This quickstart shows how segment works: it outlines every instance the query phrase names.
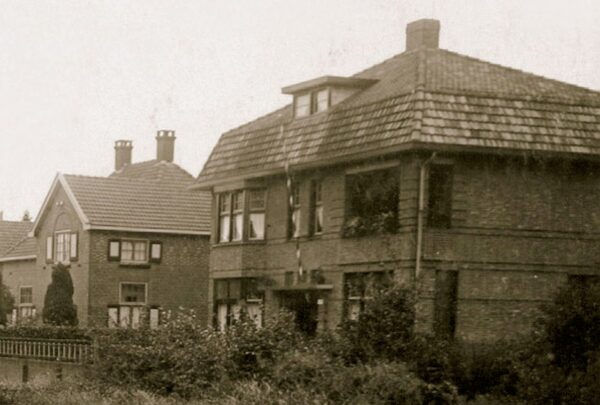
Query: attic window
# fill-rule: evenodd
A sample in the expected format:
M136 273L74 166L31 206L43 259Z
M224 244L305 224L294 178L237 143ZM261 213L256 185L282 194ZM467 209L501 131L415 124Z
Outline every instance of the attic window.
M294 106L295 104L295 117L297 118L304 117L327 110L330 104L330 93L328 88L305 93L295 96Z

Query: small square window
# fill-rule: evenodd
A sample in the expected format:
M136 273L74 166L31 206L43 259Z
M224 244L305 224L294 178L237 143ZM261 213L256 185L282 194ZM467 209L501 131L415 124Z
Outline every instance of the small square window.
M24 305L29 305L33 303L32 287L20 287L19 302L19 304Z
M154 263L160 263L162 256L162 243L160 242L152 242L150 245L150 261Z
M146 304L146 283L121 283L121 303L126 304Z

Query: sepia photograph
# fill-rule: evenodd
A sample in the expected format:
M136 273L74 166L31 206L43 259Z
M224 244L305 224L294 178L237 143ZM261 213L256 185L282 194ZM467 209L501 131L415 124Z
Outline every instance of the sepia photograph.
M594 0L324 0L320 1L262 0L0 0L0 178L0 405L350 404L409 405L600 404L600 3Z

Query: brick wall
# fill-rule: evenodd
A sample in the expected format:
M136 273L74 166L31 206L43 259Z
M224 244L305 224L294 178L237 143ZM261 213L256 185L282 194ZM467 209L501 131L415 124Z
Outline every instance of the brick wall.
M209 242L208 237L165 234L156 234L102 231L90 231L90 281L89 312L92 324L104 327L108 322L107 306L119 304L119 286L121 282L140 282L147 283L148 305L157 305L166 310L175 310L181 307L194 309L204 324L207 319ZM110 239L139 239L162 242L162 262L144 267L134 267L123 265L118 262L108 261L108 244Z
M490 156L447 155L437 157L436 161L453 165L452 226L449 230L425 228L422 277L419 284L420 298L418 309L420 330L432 330L433 322L436 271L458 270L456 335L467 340L484 340L527 332L542 302L547 301L564 282L568 273L600 273L600 169L596 166L578 163L528 161ZM419 166L427 156L408 154L400 157L397 173L400 187L399 215L400 231L397 235L344 238L340 237L345 215L345 168L339 167L295 176L301 182L302 232L300 246L305 270L320 269L333 288L326 298L327 325L334 326L340 321L343 307L343 272L395 269L398 280L411 280L414 268L418 200ZM266 179L268 189L266 242L261 245L214 246L211 255L211 273L220 277L263 274L282 284L285 271L296 271L295 243L286 240L287 214L287 192L283 176ZM323 179L324 233L317 237L308 237L309 180L316 177ZM276 294L266 293L267 308L276 308ZM427 203L427 181L424 198Z

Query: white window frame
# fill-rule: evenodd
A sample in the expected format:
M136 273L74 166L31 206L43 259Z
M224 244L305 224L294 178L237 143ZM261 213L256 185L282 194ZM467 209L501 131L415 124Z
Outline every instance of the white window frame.
M19 306L33 306L33 286L29 285L22 285L24 286L19 286ZM22 302L22 290L27 288L31 289L31 302L25 303Z
M265 240L266 224L266 190L262 188L260 189L252 189L248 190L248 240ZM262 230L255 236L252 235L252 230L254 229L252 226L253 223L252 220L253 215L262 215ZM252 195L259 192L262 196L262 206L260 207L253 206Z
M119 283L119 306L146 306L148 302L148 282L140 282L127 281ZM144 302L129 302L123 301L123 285L144 285Z
M121 239L120 242L120 262L126 264L145 264L149 262L149 241L144 239ZM136 244L145 244L145 252L144 259L140 260L135 259L136 248ZM123 246L126 243L131 243L132 247L131 254L131 259L123 259L123 252L124 251Z
M72 232L69 230L63 230L54 232L54 251L53 256L56 263L70 264L72 255L71 250L71 238ZM63 257L59 257L59 246L62 246L61 255ZM60 260L65 258L66 255L66 260Z

